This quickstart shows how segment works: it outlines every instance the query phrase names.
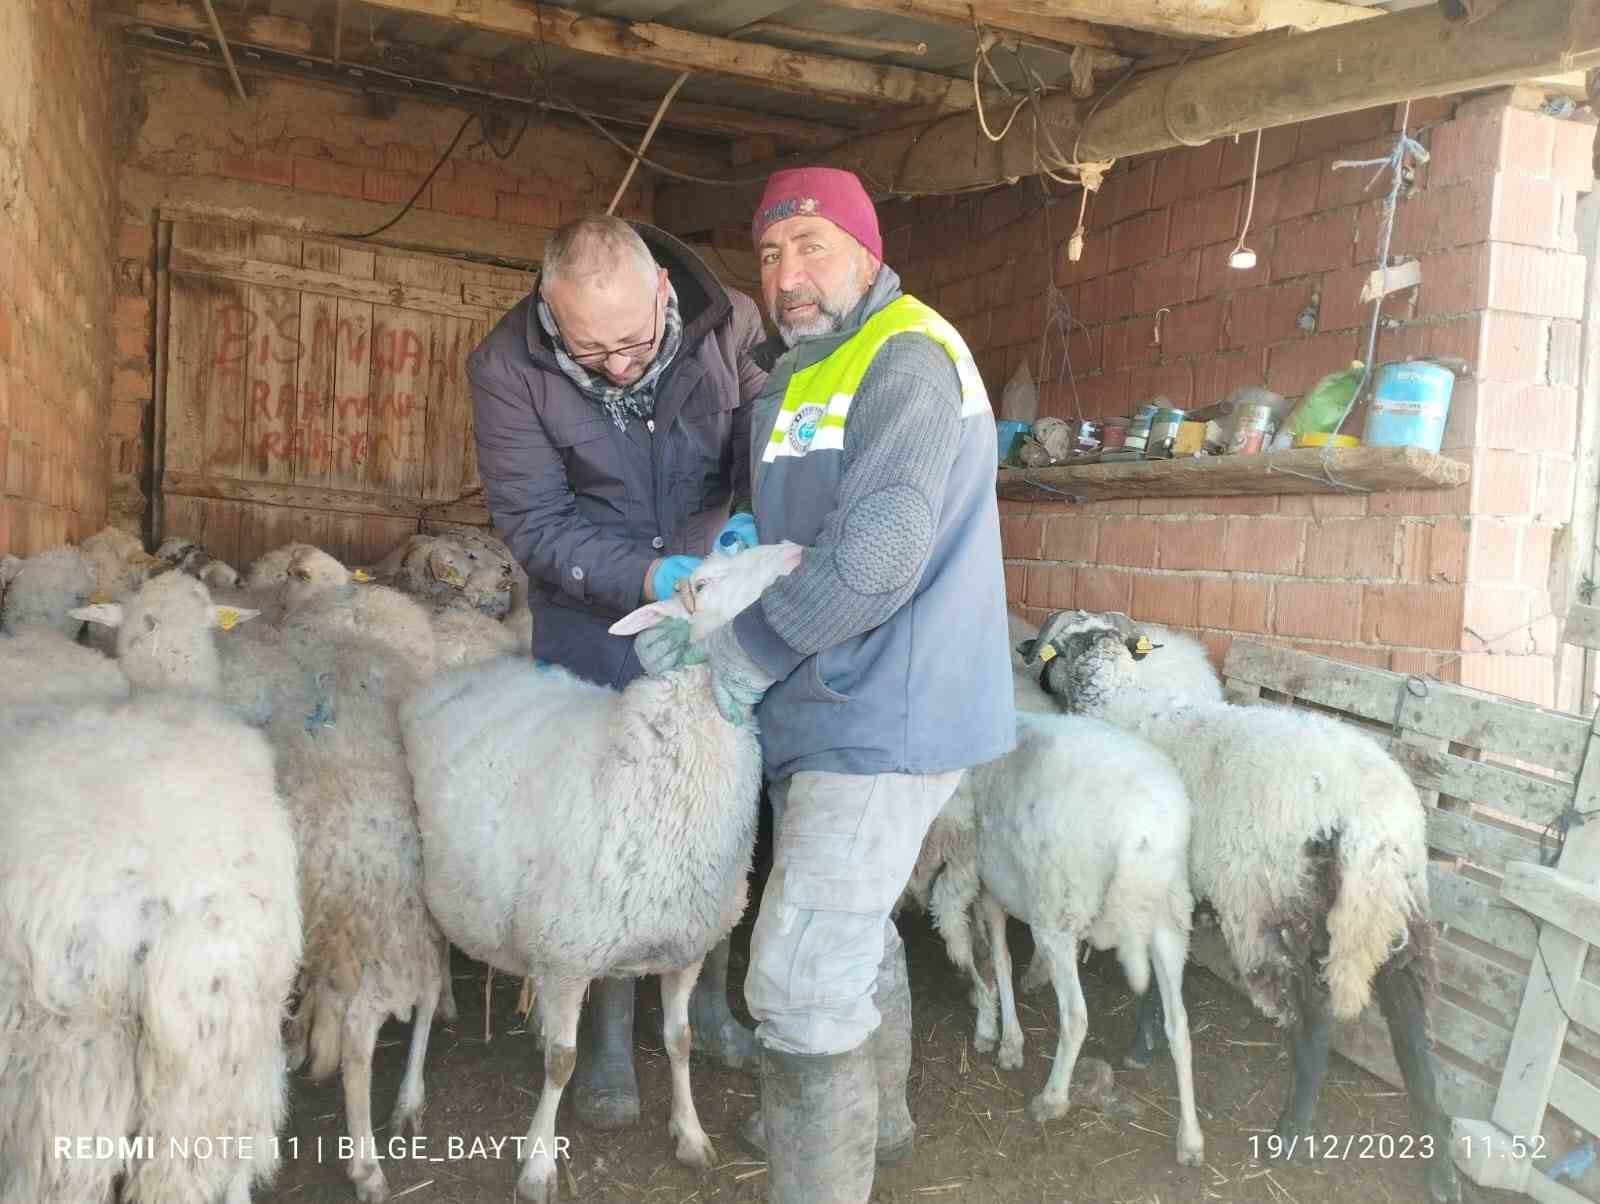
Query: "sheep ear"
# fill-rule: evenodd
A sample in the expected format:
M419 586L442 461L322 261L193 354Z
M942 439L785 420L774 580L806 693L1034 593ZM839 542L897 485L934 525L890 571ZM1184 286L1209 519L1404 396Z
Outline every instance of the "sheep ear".
M238 623L247 621L260 615L260 610L225 606L212 606L211 611L211 625L225 631L229 631Z
M1146 635L1128 636L1125 643L1134 660L1138 661L1143 659L1158 646L1153 644Z
M631 612L614 623L608 630L611 634L624 636L636 634L666 619L674 618L686 620L691 616L679 599L675 598L650 603Z
M97 603L89 606L71 609L68 613L70 617L77 620L97 623L114 629L121 626L124 618L123 606L117 603Z
M1016 645L1015 650L1025 663L1031 664L1033 660L1033 653L1037 643L1036 639L1031 638L1023 641Z

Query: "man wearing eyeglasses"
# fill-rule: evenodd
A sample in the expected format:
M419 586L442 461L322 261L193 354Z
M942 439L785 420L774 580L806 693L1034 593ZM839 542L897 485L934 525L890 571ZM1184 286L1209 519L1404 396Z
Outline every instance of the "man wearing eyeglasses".
M495 527L530 576L534 657L618 690L642 672L631 638L611 636L607 627L639 604L667 596L726 531L747 545L756 542L750 507L749 403L766 378L749 354L765 333L753 301L722 286L688 246L660 229L597 215L563 226L547 242L537 288L509 311L468 358L479 472ZM579 1119L598 1129L618 1129L638 1120L639 1104L632 1052L634 981L625 979L595 983L585 1017L594 1031L581 1031L573 1093ZM707 957L690 1008L695 1045L735 1068L754 1058L753 1038L727 1008L727 941Z

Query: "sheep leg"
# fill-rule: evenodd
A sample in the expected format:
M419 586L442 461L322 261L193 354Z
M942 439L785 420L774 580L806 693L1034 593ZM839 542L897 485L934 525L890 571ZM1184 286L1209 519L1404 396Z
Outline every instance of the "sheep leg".
M1026 995L1040 991L1051 982L1047 952L1035 942L1034 952L1021 981L1020 988Z
M544 1084L526 1140L529 1151L516 1185L517 1197L535 1204L548 1204L556 1198L557 1187L555 1119L562 1094L572 1075L576 1057L577 1027L587 981L582 979L573 982L536 984L536 1003L545 1035L544 1058Z
M985 891L981 897L980 906L987 929L1000 1005L1001 1036L997 1061L1000 1068L1010 1070L1021 1069L1024 1063L1022 1030L1016 1010L1012 978L1013 971L1006 934L1006 913L996 900Z
M1124 1056L1124 1066L1139 1070L1148 1067L1155 1053L1167 1047L1163 1001L1160 992L1147 990L1139 999L1135 1034Z
M1177 1143L1177 1158L1180 1165L1197 1166L1203 1162L1204 1142L1195 1107L1190 1038L1186 1010L1182 997L1183 970L1187 955L1187 942L1180 933L1168 928L1158 928L1152 935L1152 961L1160 997L1165 1001L1165 1035L1170 1045L1177 1078L1180 1106L1180 1119ZM1158 993L1146 987L1145 996Z
M692 966L663 973L660 979L662 1002L664 1040L672 1073L672 1096L669 1132L677 1141L676 1154L678 1161L701 1170L709 1169L715 1162L715 1152L699 1120L692 1097L690 1082L690 1060L692 1037L689 1019L690 997L701 967L698 962Z
M1451 1155L1452 1125L1438 1102L1435 1071L1427 1025L1425 1001L1426 994L1420 964L1415 958L1399 968L1382 967L1374 984L1409 1097L1414 1133L1430 1135L1433 1145L1427 1173L1429 1191L1433 1204L1454 1204L1461 1199L1462 1189Z
M459 1018L459 1011L453 992L452 959L451 945L448 937L441 935L441 964L442 988L437 1013L438 1019L447 1024L456 1022Z
M1298 977L1296 1018L1289 1031L1292 1059L1290 1090L1275 1131L1278 1141L1272 1156L1286 1160L1314 1156L1314 1118L1322 1082L1328 1064L1331 1027L1331 1014L1326 990L1309 980L1312 971L1304 970Z
M1029 1104L1029 1113L1040 1123L1063 1116L1069 1108L1069 1084L1087 1029L1086 1006L1078 976L1076 954L1078 941L1075 932L1048 931L1034 927L1035 942L1048 950L1049 965L1058 1003L1058 1046L1050 1075L1043 1089Z
M413 1027L407 1061L396 1104L390 1120L390 1135L420 1135L420 1123L425 1107L425 1096L423 1070L433 1017L438 1005L440 992L436 989L425 993L415 1004L412 1022Z
M377 1154L377 1144L371 1120L371 1085L373 1057L382 1016L370 1009L351 1002L343 1018L341 1040L341 1071L345 1100L347 1132L354 1146L347 1164L347 1173L356 1189L357 1199L364 1204L387 1200L388 1188Z

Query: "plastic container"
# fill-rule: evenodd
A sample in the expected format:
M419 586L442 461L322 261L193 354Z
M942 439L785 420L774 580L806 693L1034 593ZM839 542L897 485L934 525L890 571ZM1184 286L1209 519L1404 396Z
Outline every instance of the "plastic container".
M1442 443L1455 378L1451 370L1425 360L1385 364L1379 369L1361 440L1368 446L1414 446L1430 452L1438 452Z
M1159 408L1153 405L1142 405L1133 414L1124 443L1125 449L1138 452L1142 457L1146 452L1153 420Z
M1169 458L1172 454L1173 445L1185 415L1183 410L1172 408L1163 408L1158 410L1152 420L1150 433L1146 451L1147 458Z
M997 419L996 424L998 458L1003 463L1008 461L1017 437L1029 430L1029 424L1021 421L1004 419Z
M1320 433L1310 433L1295 436L1293 442L1294 448L1310 448L1328 446L1339 448L1351 448L1360 446L1361 441L1353 435L1332 435Z

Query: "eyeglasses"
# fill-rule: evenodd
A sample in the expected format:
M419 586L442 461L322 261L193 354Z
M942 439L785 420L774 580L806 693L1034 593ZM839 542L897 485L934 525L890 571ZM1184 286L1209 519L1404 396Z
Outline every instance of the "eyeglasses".
M569 357L580 366L587 368L600 368L613 356L622 356L635 363L641 363L648 358L649 352L655 345L660 333L662 308L658 299L656 304L652 335L649 339L618 347L581 354L572 354L569 350Z

